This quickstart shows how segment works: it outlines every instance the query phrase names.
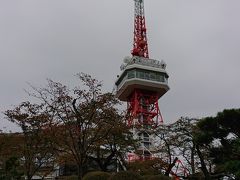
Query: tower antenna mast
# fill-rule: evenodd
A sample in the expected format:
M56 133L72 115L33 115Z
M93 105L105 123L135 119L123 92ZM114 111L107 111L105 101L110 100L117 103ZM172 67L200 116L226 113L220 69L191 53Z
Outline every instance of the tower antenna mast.
M138 56L142 57L149 58L148 46L147 39L145 18L144 9L144 1L142 0L135 0L135 4L134 21L134 38L132 54L134 56Z

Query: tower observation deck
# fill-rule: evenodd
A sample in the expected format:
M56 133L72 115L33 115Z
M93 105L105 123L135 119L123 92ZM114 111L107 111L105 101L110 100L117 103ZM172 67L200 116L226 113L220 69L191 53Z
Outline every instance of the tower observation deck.
M127 122L128 126L132 127L134 136L141 140L141 145L135 153L135 159L142 159L151 158L154 150L152 139L154 139L151 130L155 127L159 125L163 120L159 109L158 100L169 90L168 81L169 76L166 70L166 63L162 60L160 61L149 58L148 46L145 21L144 8L144 0L134 0L135 4L134 25L134 33L133 48L131 53L133 57L126 57L123 61L123 63L120 68L121 69L121 73L118 77L115 83L116 87L116 95L119 99L119 100L127 102Z
M168 82L168 77L169 77L165 69L166 69L166 64L163 60L161 61L146 58L135 56L131 57L133 58L127 57L125 58L123 63L121 67L122 72L115 84L116 84L117 88L117 92L116 96L122 101L128 101L128 97L133 93L135 89L143 89L141 90L156 92L158 98L159 98L165 94L169 89Z

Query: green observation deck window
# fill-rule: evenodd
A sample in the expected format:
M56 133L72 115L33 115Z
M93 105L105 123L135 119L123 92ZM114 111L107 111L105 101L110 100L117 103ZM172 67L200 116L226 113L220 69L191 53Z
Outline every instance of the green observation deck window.
M149 80L159 82L165 82L167 78L165 74L164 73L151 71L136 69L132 69L127 72L127 78L129 79L136 78Z
M136 74L135 70L130 70L130 72L129 70L127 74L128 78L128 79L135 78L136 77L135 73Z

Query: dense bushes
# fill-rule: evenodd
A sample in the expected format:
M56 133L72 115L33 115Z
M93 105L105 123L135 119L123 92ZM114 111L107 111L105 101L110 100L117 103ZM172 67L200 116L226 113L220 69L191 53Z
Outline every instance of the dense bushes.
M83 178L83 180L108 180L108 179L110 176L110 174L106 172L96 171L94 172L90 172L86 174Z
M78 180L78 177L74 175L70 176L61 176L56 178L56 180Z
M111 175L109 173L98 171L94 171L96 172L90 172L86 174L83 178L83 180L171 180L171 178L170 177L159 174L157 175L148 175L142 176L135 172L129 171L123 171L116 173L115 173Z
M171 180L171 178L167 176L161 175L151 175L153 176L149 176L144 180Z
M133 172L127 171L122 171L120 172L119 172L115 174L114 174L107 180L143 180L143 176L142 178L139 174Z
M146 175L142 176L143 178L143 180L150 180L148 179L152 177L156 175Z

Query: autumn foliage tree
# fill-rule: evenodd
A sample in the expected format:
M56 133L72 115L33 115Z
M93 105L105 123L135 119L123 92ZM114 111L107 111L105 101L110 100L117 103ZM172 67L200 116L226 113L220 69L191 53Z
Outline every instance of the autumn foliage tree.
M122 152L127 149L123 147L128 147L132 145L130 133L123 122L123 117L119 112L117 108L119 101L110 93L102 93L101 86L102 88L102 83L88 75L82 73L77 75L80 81L80 86L70 89L66 85L48 80L47 86L43 88L39 88L31 87L34 89L30 94L39 100L44 107L50 122L47 127L51 130L51 137L54 142L54 146L58 151L60 161L73 160L77 165L79 178L81 178L88 168L90 157L93 157L98 163L101 169L105 170L110 161L116 156L120 156Z
M16 180L20 179L23 174L23 169L20 164L20 159L22 156L21 148L23 143L23 136L19 133L8 133L0 132L0 180L11 179L16 179Z
M37 105L39 104L32 104L29 102L23 102L12 110L6 110L5 114L8 120L16 124L21 127L22 133L20 134L15 134L14 139L18 138L18 141L15 141L16 144L11 143L9 149L16 148L18 152L18 156L23 163L23 170L25 175L28 180L32 179L33 175L37 174L42 165L47 163L48 161L52 159L54 155L51 142L50 137L47 130L47 126L49 122L49 117L47 113L43 104Z
M133 151L137 142L137 141L134 140L132 134L127 126L128 125L123 122L123 117L116 113L114 113L112 117L113 119L109 124L105 126L105 130L109 131L108 132L106 136L106 137L94 144L94 151L95 153L91 156L90 157L98 164L99 168L103 171L109 171L108 167L114 162L119 164L120 168L120 169L124 169L126 166L125 159L127 152Z

